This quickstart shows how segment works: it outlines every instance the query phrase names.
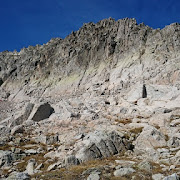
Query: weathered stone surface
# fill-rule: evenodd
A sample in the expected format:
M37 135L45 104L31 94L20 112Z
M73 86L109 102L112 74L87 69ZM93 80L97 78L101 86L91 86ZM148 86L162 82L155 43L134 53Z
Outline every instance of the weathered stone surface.
M76 154L76 158L77 158L81 161L85 161L98 158L105 158L118 153L122 153L128 150L129 149L131 149L131 143L127 141L123 134L113 131L108 133L104 131L95 131L95 132L87 134L84 138L84 140L78 145L77 145L79 149L77 153Z
M87 178L87 180L100 180L100 177L98 172L93 172L95 173L91 173Z
M152 179L155 180L162 180L164 176L162 175L164 174L159 174L161 173L152 175Z
M179 180L179 176L175 173L171 175L164 178L163 180Z
M44 166L44 164L42 163L38 165L35 170L37 171L38 170L42 169Z
M33 175L35 172L34 173L35 168L34 167L36 162L35 159L30 159L28 162L26 169L26 170L29 175Z
M57 167L57 163L53 163L55 164L51 164L47 169L47 171L55 170Z
M12 164L13 160L12 153L9 151L4 151L0 150L0 167L4 166L3 165L7 166Z
M25 157L25 154L21 153L21 151L13 153L10 151L6 151L0 150L0 167L4 166L8 166L13 165L11 164L18 160L20 160L20 159Z
M34 106L34 104L30 103L28 103L22 110L21 112L20 110L20 114L16 115L14 119L10 125L10 127L12 127L20 125L25 121L27 120Z
M23 125L17 125L19 126L15 126L11 131L11 135L15 135L17 133L23 133L24 132L24 128Z
M8 180L30 180L31 178L30 177L27 173L21 172L15 172L7 178L5 179Z
M73 155L66 157L65 160L65 165L67 166L72 165L76 165L80 164L79 160Z
M29 150L25 150L24 152L29 155L37 154L39 152L37 150L33 149L27 149Z
M37 136L35 139L36 142L50 145L51 144L55 144L59 142L59 136L57 134L53 135L46 135L40 134L42 135Z
M166 144L165 136L159 131L154 127L152 126L148 126L144 128L142 132L138 137L136 140L134 146L135 144L135 150L142 152L147 152L151 153L151 152L148 151L152 149L152 154L153 153L153 149L158 147L162 147L166 146L167 142Z
M141 162L139 165L138 163L138 168L142 170L149 171L147 172L152 172L153 167L151 163L147 161L145 161Z
M135 172L136 171L132 168L121 168L115 171L114 172L114 176L119 177L129 175Z
M174 134L173 135L169 140L168 143L168 146L172 147L170 148L175 148L180 146L180 134L178 133Z

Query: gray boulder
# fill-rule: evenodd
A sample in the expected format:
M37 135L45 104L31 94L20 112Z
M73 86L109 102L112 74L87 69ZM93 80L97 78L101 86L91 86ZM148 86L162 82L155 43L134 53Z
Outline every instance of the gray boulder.
M134 143L135 149L135 153L138 154L142 154L142 153L147 155L151 157L151 158L155 160L158 156L157 152L156 152L155 148L158 148L166 146L167 143L166 142L165 137L159 130L152 126L146 126L141 133L137 138L135 142Z
M13 153L10 151L4 151L0 150L0 167L4 166L8 166L13 164L12 163L26 156L24 155L26 154L21 154L21 152L17 153Z
M49 103L43 103L39 105L37 105L33 108L32 112L29 117L28 119L32 119L32 120L37 122L45 119L49 118L52 113L54 113L54 107L53 109Z
M34 168L36 161L35 163L35 159L30 159L28 162L26 169L26 170L29 175L33 175L35 172L34 173Z
M162 180L164 176L162 175L164 174L159 174L161 173L152 175L152 179L155 180Z
M139 165L138 163L138 168L142 170L144 170L150 172L151 172L153 168L152 164L148 161L145 161L141 162Z
M79 145L77 143L77 146L80 146L76 154L76 158L78 158L80 162L81 161L87 161L92 159L101 158L105 158L115 154L122 153L132 148L132 146L130 142L124 137L124 135L115 131L106 132L104 131L96 131L86 135L83 140Z
M137 172L132 168L121 168L115 171L114 172L114 176L119 177L129 175L135 172Z
M77 165L80 164L79 160L73 155L66 157L65 160L65 166L73 165Z
M23 111L19 112L21 113L16 116L15 117L11 124L10 125L11 129L12 128L16 126L20 125L25 121L27 120L30 114L31 113L34 106L34 104L30 103L29 103L21 110Z
M169 140L168 143L168 146L172 147L170 148L175 148L180 147L180 134L178 133L174 134L173 135Z
M179 176L175 173L171 175L164 178L163 180L179 180Z
M30 180L31 179L29 175L27 173L21 172L13 172L13 174L12 174L7 178L5 179L8 180Z
M98 172L94 172L92 173L88 176L87 180L100 180L100 176L98 175L101 173Z
M44 135L42 134L38 136L35 138L35 141L38 143L49 144L47 145L55 144L59 142L59 136L57 134L53 135Z
M27 149L29 150L24 150L24 152L28 155L33 155L38 153L39 152L35 149Z
M47 171L55 170L57 168L58 164L56 163L52 164L47 168Z
M5 166L3 165L8 166L12 164L14 160L13 159L13 154L12 156L13 153L9 151L4 151L0 150L0 167Z

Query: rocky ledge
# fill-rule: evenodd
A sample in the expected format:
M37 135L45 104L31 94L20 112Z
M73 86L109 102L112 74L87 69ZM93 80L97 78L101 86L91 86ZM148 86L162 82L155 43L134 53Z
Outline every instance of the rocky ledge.
M56 38L43 45L30 46L19 51L10 52L5 51L0 54L0 179L15 179L19 180L36 179L66 179L71 180L128 179L178 180L180 175L180 41L180 26L177 22L162 29L153 29L143 24L137 24L135 19L126 18L116 21L110 17L95 24L91 23L84 24L77 32L73 32L64 39Z

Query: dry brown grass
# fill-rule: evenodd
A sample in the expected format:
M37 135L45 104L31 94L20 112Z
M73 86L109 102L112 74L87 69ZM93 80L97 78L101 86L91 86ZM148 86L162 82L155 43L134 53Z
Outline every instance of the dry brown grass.
M116 119L115 122L125 124L123 125L127 124L132 123L132 119L125 118L127 119Z
M152 172L146 172L148 171L138 169L137 162L133 167L136 171L136 172L130 175L121 177L115 177L113 176L114 168L110 168L108 171L108 174L111 174L111 177L106 177L102 175L107 172L102 168L107 165L116 165L115 161L116 159L127 160L132 160L129 158L123 157L119 157L118 159L118 154L117 156L113 156L102 160L98 159L85 162L79 165L76 165L65 168L61 168L61 169L49 172L46 172L44 168L43 171L43 172L39 174L34 175L33 178L47 180L54 180L58 179L65 180L78 180L87 179L87 177L89 174L88 170L87 173L82 173L85 172L87 170L95 168L96 169L100 168L102 173L101 174L101 179L106 180L128 180L132 178L132 176L133 176L135 180L143 179L144 180L151 180L152 178L152 174L161 173L165 175L169 175L167 174L171 172L163 172L162 169L159 164L153 163L154 162L151 163L153 167Z
M27 156L22 160L24 161L17 164L17 169L21 172L25 170L28 162L30 159L35 159L35 160L38 164L43 163L49 158L44 158L44 154L45 153L41 154ZM43 169L46 169L48 165L43 167L45 168Z
M0 150L6 151L4 150L9 150L14 146L10 145L6 144L7 145L0 146Z
M6 176L10 173L8 171L10 170L6 169L2 169L1 173L2 175ZM1 178L1 175L0 176Z
M144 127L138 127L140 128L135 128L130 130L131 133L138 134L142 132L143 128Z
M128 178L124 177L111 177L111 180L129 180L129 178L127 177Z
M163 171L161 166L159 164L152 162L151 163L153 167L153 171L152 169L153 174L156 174L160 173L164 175L168 175L170 173L167 171ZM167 166L169 165L167 164L166 164Z
M66 168L62 168L58 170L49 172L43 171L45 172L32 176L35 178L39 178L37 179L43 178L45 180L54 179L58 178L64 180L79 180L83 179L88 175L84 175L84 177L82 177L82 173L88 169L92 168L101 167L107 165L112 162L114 163L114 160L118 158L113 156L106 159L101 160L101 159L90 160L90 161L82 163L83 164L71 166Z
M120 177L115 177L113 176L114 168L109 168L107 173L111 173L111 177L104 177L103 174L107 171L103 168L107 165L117 165L115 161L115 160L119 159L120 160L126 160L128 161L133 159L124 156L124 157L119 156L121 155L115 155L117 156L112 156L105 159L99 159L91 160L87 162L85 162L79 165L76 165L65 168L61 168L61 169L49 172L46 172L44 168L43 171L43 172L39 174L34 175L33 177L37 179L50 180L58 179L67 180L79 180L86 179L89 174L87 173L82 173L89 169L93 168L98 169L98 168L102 169L101 179L106 180L117 180L121 179L122 180L126 180L130 179L130 176Z
M157 146L153 148L156 150L160 148L170 149L169 148L168 146Z
M165 135L165 140L168 141L169 140L169 136L167 135Z
M157 129L159 129L161 128L157 125L153 126Z

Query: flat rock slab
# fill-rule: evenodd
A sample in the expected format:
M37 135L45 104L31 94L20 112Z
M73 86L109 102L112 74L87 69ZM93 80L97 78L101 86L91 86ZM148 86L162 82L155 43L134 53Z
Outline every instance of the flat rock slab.
M114 176L119 177L129 175L135 172L136 171L132 168L123 168L119 169L115 171L114 172Z
M20 172L16 172L14 173L7 178L5 179L8 180L30 180L31 179L29 175L26 173Z
M164 178L163 180L179 180L179 176L175 173L171 175Z

